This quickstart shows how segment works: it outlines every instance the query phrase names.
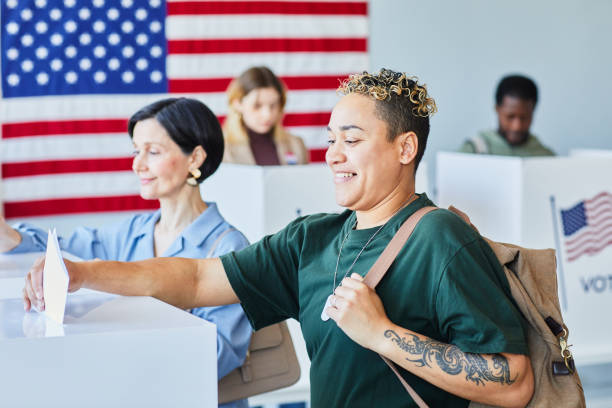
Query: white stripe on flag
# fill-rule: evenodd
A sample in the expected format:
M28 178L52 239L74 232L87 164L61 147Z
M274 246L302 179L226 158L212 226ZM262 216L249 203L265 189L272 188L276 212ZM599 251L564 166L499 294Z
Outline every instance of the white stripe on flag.
M110 134L90 134L27 137L11 138L2 140L2 163L48 160L128 157L133 150L131 140L126 133Z
M0 120L7 122L36 121L47 121L69 119L127 118L139 109L155 101L168 97L168 94L145 94L143 95L84 95L50 96L34 98L14 98L4 99L0 105Z
M169 40L180 39L193 39L204 38L208 39L255 38L360 38L368 36L368 16L361 16L287 15L174 15L166 18L166 35Z
M330 53L314 52L310 53L302 52L294 52L290 53L254 53L190 55L170 55L167 59L167 74L169 78L206 78L233 77L237 76L246 69L252 66L264 65L268 67L279 76L320 75L339 75L360 72L369 67L369 58L367 53L355 52Z
M140 187L138 178L130 171L122 171L120 172L86 173L36 176L8 178L3 180L3 201L8 202L77 197L92 197L139 194Z
M305 126L303 127L288 127L287 130L291 133L302 138L305 144L308 148L326 148L328 139L326 127L314 126Z
M126 132L122 133L110 134L39 136L3 139L0 159L4 163L13 163L34 161L124 157L128 157L132 151L132 144ZM313 126L293 127L286 128L289 132L302 138L308 148L325 148L327 144L327 133L325 127Z
M296 90L287 92L287 102L285 108L285 113L330 112L338 101L340 97L336 90ZM183 96L198 99L202 101L217 115L226 115L228 109L227 102L227 97L224 91L220 93L203 93L173 94L168 96Z

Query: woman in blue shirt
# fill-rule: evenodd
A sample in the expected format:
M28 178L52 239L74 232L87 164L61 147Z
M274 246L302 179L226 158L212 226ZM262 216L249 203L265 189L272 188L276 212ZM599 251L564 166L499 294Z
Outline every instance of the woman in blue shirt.
M141 189L140 194L144 199L159 200L160 209L153 213L135 215L118 224L94 228L79 227L69 238L60 238L60 248L83 259L134 261L158 256L199 258L214 257L248 246L248 240L222 218L215 203L202 201L198 185L216 171L223 157L224 143L221 128L215 115L200 101L184 98L170 98L153 103L136 112L129 120L128 131L134 146L133 170L140 180ZM223 377L244 362L252 330L240 306L235 304L226 306L194 308L190 313L217 324L218 378ZM0 251L11 253L45 251L47 232L23 222L12 229L0 215ZM248 407L246 399L222 405L228 407Z

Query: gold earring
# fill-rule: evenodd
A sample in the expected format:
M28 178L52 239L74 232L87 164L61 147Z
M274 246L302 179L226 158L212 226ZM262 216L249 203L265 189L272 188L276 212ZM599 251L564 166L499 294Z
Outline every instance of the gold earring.
M186 183L191 186L195 186L194 187L198 185L198 183L197 179L201 177L201 171L198 169L194 169L196 170L191 170L190 173L193 176L188 178L187 177Z

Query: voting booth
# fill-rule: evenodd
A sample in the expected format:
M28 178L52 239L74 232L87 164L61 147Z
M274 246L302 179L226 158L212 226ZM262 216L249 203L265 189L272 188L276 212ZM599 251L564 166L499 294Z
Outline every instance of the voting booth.
M332 174L328 166L322 163L303 165L279 166L252 166L224 163L211 178L206 180L201 186L202 196L206 201L213 201L217 203L220 211L226 220L243 232L250 242L255 242L267 235L277 232L297 217L322 212L340 212L345 209L336 204ZM249 398L250 405L269 404L297 401L306 401L310 399L309 375L310 363L299 325L295 320L289 320L288 324L300 364L302 374L299 381L291 387ZM426 163L422 162L417 173L416 184L416 192L428 192L427 168Z
M42 254L0 255L0 287L4 289L0 296L0 382L2 389L0 396L0 407L162 407L217 408L217 361L215 325L150 297L124 297L94 291L84 290L68 295L63 326L55 322L42 313L24 311L21 295L25 275L36 258Z
M550 158L520 158L443 152L437 155L437 177L438 205L445 207L452 205L467 213L482 235L497 241L508 242L531 248L553 248L557 250L557 271L559 296L565 321L570 330L569 342L573 345L572 350L579 364L600 363L612 360L612 328L608 314L612 307L612 179L612 157L594 155Z

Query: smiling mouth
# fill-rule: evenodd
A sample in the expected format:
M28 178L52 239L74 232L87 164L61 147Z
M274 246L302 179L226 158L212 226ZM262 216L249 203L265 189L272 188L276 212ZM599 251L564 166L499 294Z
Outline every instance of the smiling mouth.
M336 182L345 182L349 181L354 177L356 177L356 173L346 172L339 172L335 173L334 178Z

